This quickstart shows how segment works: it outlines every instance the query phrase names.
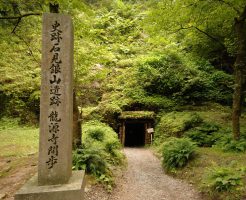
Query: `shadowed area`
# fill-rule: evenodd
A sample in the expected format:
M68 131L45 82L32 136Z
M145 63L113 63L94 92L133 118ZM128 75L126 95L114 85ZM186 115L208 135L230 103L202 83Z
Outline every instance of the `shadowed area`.
M145 142L145 131L144 124L142 123L126 123L126 131L125 146L130 147L144 146Z

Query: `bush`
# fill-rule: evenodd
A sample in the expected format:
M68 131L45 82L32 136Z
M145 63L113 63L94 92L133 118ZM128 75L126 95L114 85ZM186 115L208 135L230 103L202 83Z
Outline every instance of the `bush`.
M243 174L241 170L235 170L234 168L218 167L213 167L208 170L203 179L203 183L202 188L205 191L210 193L210 195L214 195L214 193L219 192L233 192L233 191L237 193L242 189L243 181Z
M238 141L237 141L233 139L231 135L227 135L223 136L216 144L215 147L221 148L223 151L228 152L245 152L246 150L246 141L244 137L243 135Z
M196 113L192 113L191 115L190 113L190 118L185 121L184 122L184 130L187 130L192 128L195 127L203 122L203 119Z
M98 121L89 121L83 125L82 143L82 147L73 152L73 163L74 169L85 169L89 173L93 175L99 182L106 184L109 191L112 187L113 183L113 175L111 169L112 166L122 164L124 163L124 156L121 151L121 145L117 137L117 135L112 128L105 124Z
M84 124L83 133L83 137L82 141L85 147L88 148L100 149L105 152L107 161L112 164L120 164L124 161L124 157L121 151L120 152L122 146L121 145L116 133L112 128L105 124L97 121L90 121Z
M160 122L157 124L156 129L155 139L160 141L158 142L164 142L166 137L179 137L183 136L184 132L190 129L199 125L203 120L197 113L185 112L171 112L166 114L162 114L160 118Z
M73 154L73 165L75 170L86 170L86 172L90 173L96 176L100 176L101 174L105 174L107 171L107 164L105 159L104 158L103 151L99 149L87 149L82 147L77 149L76 149Z
M94 140L101 141L103 141L105 136L104 135L104 131L99 127L91 127L88 131L88 137Z
M222 136L223 135L219 132L216 132L219 130L219 126L217 124L205 122L206 123L202 123L201 126L195 128L188 131L184 134L185 136L190 138L192 141L196 142L198 146L209 147L210 147L216 143Z
M192 142L187 138L171 138L171 139L163 144L163 148L162 153L163 160L162 163L164 168L168 171L176 168L180 168L184 167L193 156L195 152L195 146L193 142Z
M108 189L111 189L114 182L113 181L112 172L110 171L109 164L108 165L106 158L105 160L106 155L104 154L103 150L99 149L86 149L85 147L81 147L73 152L73 169L76 170L86 170L86 172L93 175L98 181L103 183L106 184Z

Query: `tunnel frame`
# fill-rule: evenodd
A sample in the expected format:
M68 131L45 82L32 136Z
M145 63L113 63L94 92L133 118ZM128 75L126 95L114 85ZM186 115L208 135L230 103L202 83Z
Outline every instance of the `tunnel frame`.
M154 134L155 133L147 131L152 128L153 128L154 120L154 113L152 112L146 112L146 111L143 113L148 113L148 116L147 114L143 115L142 112L133 111L129 112L123 112L119 118L120 125L119 132L119 137L120 141L123 146L129 146L128 144L126 143L127 135L127 131L126 129L128 124L139 124L143 125L144 139L144 141L142 145L136 145L135 146L144 146L145 145L151 144L152 141L154 137ZM133 147L134 145L129 145Z

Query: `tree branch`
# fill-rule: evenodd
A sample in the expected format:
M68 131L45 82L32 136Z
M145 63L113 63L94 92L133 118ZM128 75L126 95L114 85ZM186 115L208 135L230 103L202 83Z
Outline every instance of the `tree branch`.
M211 39L217 42L223 47L225 48L225 46L220 40L215 37L200 29L198 27L192 26L194 28L198 31L204 34Z
M14 35L22 41L24 42L24 43L27 47L29 51L31 56L32 56L34 61L39 64L40 64L38 60L36 59L30 46L27 41L25 41L22 37L18 35L14 32L13 33Z
M23 17L33 16L37 16L42 14L40 13L27 13L25 14L21 14L17 16L8 16L0 17L0 20L5 20L3 19L12 20L16 20L17 18L17 21L14 28L11 33L15 33L16 28L17 28L21 21Z
M0 17L0 20L4 19L13 20L18 19L22 19L23 17L34 16L32 15L37 16L38 16L42 14L43 13L25 13L27 14L23 14L18 16L8 16Z
M17 22L14 28L11 33L15 33L15 31L21 21L21 18L18 18Z
M180 31L181 30L194 29L198 31L203 34L204 34L208 37L214 41L215 41L220 44L224 49L225 47L225 45L217 38L204 31L199 28L195 26L192 26L184 27L181 25L180 24L180 28L176 30L172 33L176 33Z

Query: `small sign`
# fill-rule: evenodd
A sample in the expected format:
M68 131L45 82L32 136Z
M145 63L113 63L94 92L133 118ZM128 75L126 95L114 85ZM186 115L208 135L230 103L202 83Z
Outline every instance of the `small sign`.
M154 133L154 129L152 128L148 128L147 131L149 133Z

